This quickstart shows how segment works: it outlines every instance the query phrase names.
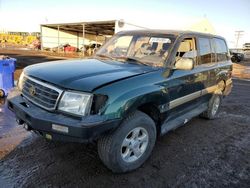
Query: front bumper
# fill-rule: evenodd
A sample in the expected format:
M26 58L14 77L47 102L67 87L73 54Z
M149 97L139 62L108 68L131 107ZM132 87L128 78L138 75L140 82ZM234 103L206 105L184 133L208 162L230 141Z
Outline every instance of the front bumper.
M104 116L96 115L92 115L80 118L71 117L55 112L50 112L43 109L33 104L23 97L19 93L12 96L8 97L8 108L15 113L16 117L19 122L23 122L27 125L29 129L39 133L43 136L48 139L63 141L76 142L90 142L97 139L104 133L117 127L120 123L120 119L111 120L107 120ZM52 124L67 127L68 132L66 133L52 129Z

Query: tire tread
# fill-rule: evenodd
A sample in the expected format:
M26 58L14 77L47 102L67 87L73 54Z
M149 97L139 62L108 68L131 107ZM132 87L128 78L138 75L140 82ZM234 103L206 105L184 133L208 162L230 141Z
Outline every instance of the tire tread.
M123 127L122 125L126 125L128 123L134 118L137 116L145 116L149 117L152 121L154 123L152 119L147 115L144 113L139 111L135 111L135 112L128 115L128 116L117 129L106 134L101 137L98 141L98 153L100 158L105 165L114 172L118 172L118 173L126 171L127 170L122 170L114 164L114 159L111 155L113 154L111 152L112 142L114 138Z

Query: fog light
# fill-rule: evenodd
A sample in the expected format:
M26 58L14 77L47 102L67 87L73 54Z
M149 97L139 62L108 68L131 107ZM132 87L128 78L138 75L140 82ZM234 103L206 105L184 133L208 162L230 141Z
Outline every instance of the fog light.
M60 132L68 133L68 127L60 125L54 124L52 124L52 129Z

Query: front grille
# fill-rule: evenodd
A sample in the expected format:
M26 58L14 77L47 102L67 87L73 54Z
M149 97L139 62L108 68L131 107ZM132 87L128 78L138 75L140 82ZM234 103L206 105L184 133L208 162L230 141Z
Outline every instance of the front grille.
M28 77L25 76L23 79L22 93L25 98L26 98L35 104L45 109L49 110L53 110L55 109L59 98L62 92L63 91L59 89L46 83L42 82L32 78Z

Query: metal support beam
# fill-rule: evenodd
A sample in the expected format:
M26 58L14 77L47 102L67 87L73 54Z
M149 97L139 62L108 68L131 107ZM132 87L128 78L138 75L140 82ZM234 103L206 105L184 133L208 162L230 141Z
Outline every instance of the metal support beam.
M95 39L96 45L94 50L94 54L96 52L98 48L97 49L98 41L98 33L96 33ZM92 55L93 55L93 54L92 53Z
M79 42L79 32L77 32L77 48L80 49Z
M83 49L82 47L83 58L85 55L85 24L83 24L82 26L83 32L82 30L83 34L82 32L83 36L82 35L83 38Z
M40 25L40 40L41 50L43 50L43 38L42 40L43 36L43 31L42 27L44 27Z
M60 40L60 26L58 24L57 28L58 32L58 45L57 50L59 54L59 50Z

